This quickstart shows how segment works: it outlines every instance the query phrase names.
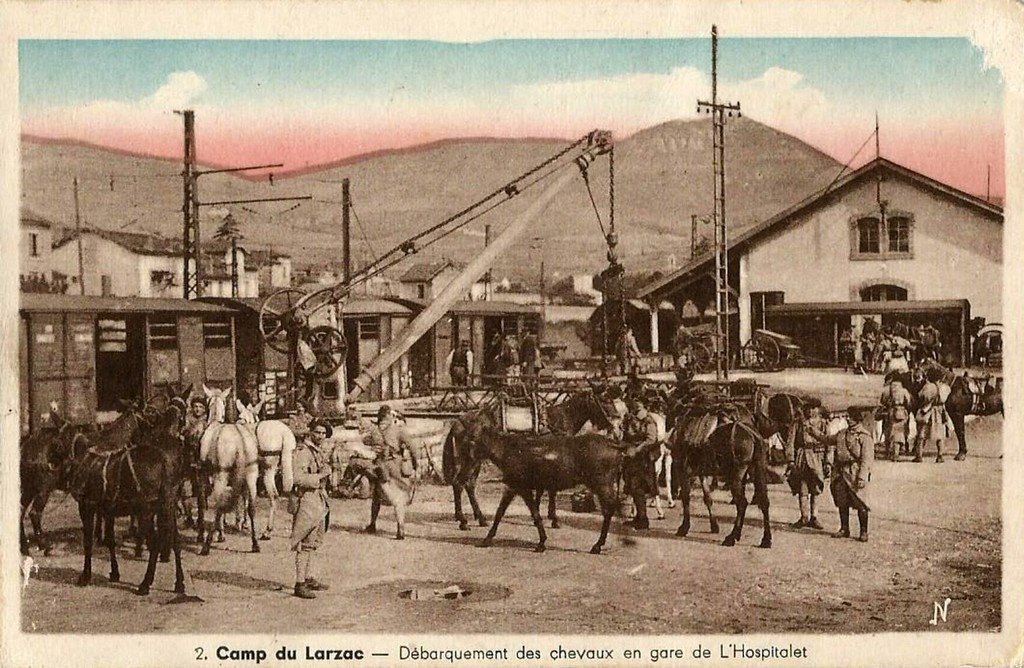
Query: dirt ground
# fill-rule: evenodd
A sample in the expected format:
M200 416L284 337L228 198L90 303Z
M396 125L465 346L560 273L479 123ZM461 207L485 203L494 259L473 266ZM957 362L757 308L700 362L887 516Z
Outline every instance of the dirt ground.
M589 555L601 521L597 514L572 514L565 494L558 499L564 527L549 532L547 553L532 552L537 535L522 502L513 503L491 549L476 547L486 529L460 532L453 520L450 488L421 486L410 510L407 541L394 541L394 512L385 507L377 536L359 533L368 518L368 501L332 500L332 528L317 556L319 577L332 585L313 602L291 597L295 562L286 545L289 517L280 512L273 537L259 554L248 553L248 538L232 533L206 557L199 557L190 530L184 556L189 591L203 597L204 603L173 605L173 564L160 564L153 593L145 598L132 594L146 567L125 547L118 550L123 583L108 583L106 550L94 559L94 584L86 589L74 586L82 564L80 532L73 502L56 494L44 522L59 548L49 557L33 554L40 567L26 587L22 605L22 627L29 632L281 632L455 633L646 634L765 632L998 631L1001 621L1001 417L989 417L969 423L970 458L963 462L877 462L872 477L871 542L831 538L839 519L828 492L818 501L825 532L789 528L798 515L796 500L783 484L770 487L774 547L757 549L762 527L760 513L752 506L741 542L731 549L719 545L735 515L724 491L715 492L715 514L723 524L722 535L711 535L699 493L693 494L694 522L689 538L674 537L680 518L678 505L646 532L636 532L615 519L605 554ZM759 377L778 389L829 386L827 401L837 408L875 396L879 378L789 372L776 378ZM470 592L459 600L409 600L400 595L411 588L435 590L454 584ZM490 517L502 488L493 468L485 473L480 502ZM933 604L949 598L947 623L932 627ZM258 521L266 521L264 499Z

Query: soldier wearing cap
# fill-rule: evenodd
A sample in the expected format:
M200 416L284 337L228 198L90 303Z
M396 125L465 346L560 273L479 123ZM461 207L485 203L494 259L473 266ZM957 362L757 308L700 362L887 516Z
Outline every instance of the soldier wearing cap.
M398 422L395 414L391 407L385 404L378 409L378 424L372 427L366 437L366 443L376 452L375 467L378 480L393 482L411 489L413 485L412 479L418 471L419 464L415 452L413 441L404 425ZM371 519L365 530L368 533L376 533L376 524L383 498L383 492L379 485L374 485L371 500Z
M316 598L315 591L327 590L329 586L314 578L313 557L317 548L321 545L329 524L330 509L324 481L331 475L331 467L322 448L323 442L332 436L332 428L328 424L314 420L306 437L298 442L293 453L293 466L294 488L289 499L289 511L294 515L289 547L296 552L296 580L294 595L304 599Z
M659 517L663 517L657 485L657 476L654 464L660 455L660 450L657 424L653 416L648 412L643 400L639 397L633 397L627 400L627 414L623 422L623 439L628 445L622 473L624 484L623 490L626 495L632 497L637 512L632 525L637 529L649 529L649 522L646 512L646 498L651 497L657 498L656 507Z
M867 490L874 454L874 441L872 435L874 416L874 407L850 406L848 412L852 425L834 436L826 437L826 471L831 469L831 480L830 489L835 503L839 511L841 526L835 537L850 537L850 508L857 510L860 529L859 540L866 543L868 539L868 515L870 508L867 502Z
M909 413L913 398L898 376L893 376L880 398L880 404L884 412L883 431L889 458L893 461L897 461L899 456L906 452L909 423Z
M198 482L199 469L201 465L199 455L202 436L208 426L207 407L204 397L196 396L189 401L189 412L185 418L185 426L182 432L184 443L190 464L190 469L182 484L181 496L186 526L191 527L194 523L193 516L192 499L198 491L192 481Z

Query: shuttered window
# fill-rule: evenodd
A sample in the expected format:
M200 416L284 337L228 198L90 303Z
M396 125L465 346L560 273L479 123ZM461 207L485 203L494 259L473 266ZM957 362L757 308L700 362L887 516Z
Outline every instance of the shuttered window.
M149 319L148 328L150 347L154 350L163 350L176 349L178 346L178 326L176 317L154 316Z

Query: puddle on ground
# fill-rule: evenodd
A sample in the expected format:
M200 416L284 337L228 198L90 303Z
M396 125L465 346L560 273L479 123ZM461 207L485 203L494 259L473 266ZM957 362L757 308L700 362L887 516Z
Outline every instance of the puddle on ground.
M495 585L476 584L463 582L458 583L444 582L406 582L399 583L397 596L401 599L409 601L480 601L504 599L511 595L511 590L506 587Z

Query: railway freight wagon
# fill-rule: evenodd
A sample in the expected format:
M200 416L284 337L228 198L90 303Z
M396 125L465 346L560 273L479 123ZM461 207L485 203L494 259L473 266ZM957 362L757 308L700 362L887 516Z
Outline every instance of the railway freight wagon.
M107 420L121 409L121 400L147 399L173 383L226 387L235 383L235 310L218 305L180 299L86 296L25 293L21 295L19 334L21 432L37 429L46 420L51 402L55 402L60 413L77 425Z

